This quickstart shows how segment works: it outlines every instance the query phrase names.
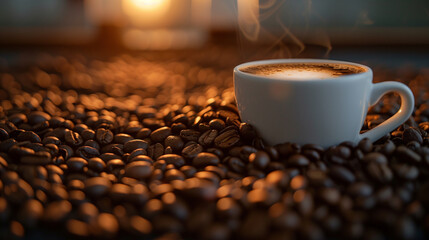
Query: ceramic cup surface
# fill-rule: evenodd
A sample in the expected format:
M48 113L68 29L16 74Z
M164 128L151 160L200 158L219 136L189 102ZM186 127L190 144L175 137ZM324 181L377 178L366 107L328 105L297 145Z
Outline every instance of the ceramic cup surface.
M314 59L276 59L250 62L239 65L234 69L234 89L240 116L243 122L253 125L265 142L271 145L287 142L292 142L300 144L317 144L324 147L328 147L346 141L356 143L365 138L375 141L396 128L411 116L414 106L414 99L411 90L404 84L391 81L372 84L373 72L369 67L354 63L341 61ZM244 72L240 70L250 66L280 63L315 63L346 64L363 68L364 72L336 77L321 79L317 78L297 79L290 78L282 79L278 77L262 76ZM369 107L375 104L385 94L391 92L398 93L401 99L401 108L396 114L376 127L360 135L360 133Z

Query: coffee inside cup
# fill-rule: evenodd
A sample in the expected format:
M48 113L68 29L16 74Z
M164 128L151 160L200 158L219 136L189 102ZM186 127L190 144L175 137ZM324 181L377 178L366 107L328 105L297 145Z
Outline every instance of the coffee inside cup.
M362 73L366 71L366 69L362 67L347 64L327 63L279 63L277 64L273 64L255 65L243 67L239 69L240 71L251 74L262 76L266 76L272 78L288 80L291 79L304 80L309 79L313 80L320 79L325 79L334 78L347 75Z

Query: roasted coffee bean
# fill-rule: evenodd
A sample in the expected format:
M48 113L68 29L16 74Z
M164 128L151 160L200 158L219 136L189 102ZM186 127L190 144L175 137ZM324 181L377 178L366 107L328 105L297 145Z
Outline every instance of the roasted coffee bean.
M9 138L9 134L8 133L5 129L1 128L0 129L0 141L3 141Z
M262 151L257 151L257 152L250 154L248 160L249 158L249 162L253 164L256 167L260 169L265 169L269 163L270 162L270 158L268 154L266 152Z
M182 172L176 169L170 169L165 172L164 179L169 182L173 181L174 180L185 180L186 177L185 176Z
M200 137L200 132L199 132L195 130L189 129L185 129L181 131L180 132L180 137L185 140L188 141L192 141L197 142L199 137Z
M402 160L406 162L417 163L421 162L422 160L421 156L410 149L404 146L400 146L396 148L395 154L399 160Z
M139 130L136 135L136 138L143 139L147 138L149 137L151 133L151 129L147 128L143 128Z
M410 180L416 179L419 175L419 171L417 167L411 165L405 164L401 164L397 163L399 164L395 164L391 167L393 168L395 174L399 177L403 179Z
M100 145L94 140L88 140L83 144L86 146L88 146L94 148L98 150L100 150Z
M147 153L145 149L139 148L141 149L136 149L132 152L130 154L127 158L127 162L131 162L133 158L134 159L136 157L143 155L147 155Z
M356 178L352 172L346 168L338 165L334 165L329 168L329 175L335 180L336 180L340 183L345 183L347 184L352 183L354 182Z
M83 171L83 168L87 166L88 164L88 163L84 158L78 157L71 157L73 158L69 158L66 162L69 170L72 171Z
M23 156L20 158L20 162L26 164L32 164L43 165L48 164L52 162L52 158L50 153L49 152L41 151L42 152L37 152L33 154Z
M108 192L111 186L111 182L106 178L102 177L92 177L94 178L89 178L84 182L85 186L84 190L87 195L94 197L98 197L102 196Z
M88 146L82 146L78 148L75 153L76 153L76 155L87 160L91 158L96 157L100 155L99 151L95 148Z
M403 131L402 138L405 144L407 144L412 141L415 141L421 144L423 143L423 139L420 133L417 129L412 128L408 128Z
M163 142L171 133L171 128L169 127L161 127L151 133L150 136L151 140L155 142Z
M235 157L228 157L228 159L226 161L227 166L233 171L238 173L242 173L244 172L246 168L246 164L239 158Z
M219 134L214 140L215 145L218 147L223 148L227 148L231 147L235 144L240 140L240 137L238 133L235 129L231 129Z
M83 130L80 134L84 141L91 140L93 140L95 136L95 132L93 130L89 129L84 129L86 130Z
M16 140L20 142L25 141L29 141L35 143L40 143L41 141L40 137L35 133L31 131L27 131L20 133L16 138Z
M50 115L44 112L36 111L35 112L31 112L28 116L28 120L29 124L30 124L34 125L45 121L49 121L51 119Z
M10 138L5 140L1 142L0 143L0 152L8 152L12 146L15 146L13 145L17 144L16 140L12 138Z
M146 150L147 150L149 144L146 141L138 139L133 139L135 140L131 140L124 143L124 147L123 148L124 152L130 153L131 152L135 150L135 149L142 148Z
M193 143L183 148L182 153L181 153L183 157L191 159L197 156L197 154L201 153L203 151L203 147L199 144L197 143Z
M298 154L294 154L288 158L286 162L288 166L297 167L303 167L308 166L310 162L308 158L307 159L304 155Z
M380 153L374 152L365 155L362 160L363 161L369 164L369 163L386 164L388 163L388 161L386 157L382 154Z
M102 145L106 145L112 142L114 137L113 132L108 129L102 128L98 128L95 135L95 138L98 143Z
M197 171L195 167L186 165L180 168L180 170L186 177L187 178L193 177L194 175Z
M48 222L52 223L56 223L64 221L71 211L72 210L72 206L69 202L65 200L60 200L62 201L58 201L52 202L45 207L45 209L43 219Z
M93 157L95 158L90 158L88 161L88 165L89 169L90 169L96 172L100 172L104 170L106 166L105 162L101 159L97 157Z
M373 189L369 184L362 182L357 182L350 185L349 186L347 190L351 195L356 197L359 196L363 197L367 197L371 195L373 191Z
M144 161L135 161L130 163L125 166L125 176L126 176L138 179L146 178L150 176L153 169L152 164L148 162Z
M288 157L289 155L296 154L300 153L301 149L299 145L291 143L286 143L278 145L275 146L279 154L284 157Z
M250 125L246 123L241 123L239 129L240 135L243 139L247 140L251 140L255 138L257 134L256 135L256 130Z
M44 145L49 144L53 144L57 145L57 146L61 144L61 141L56 137L51 136L43 138L43 141L42 142Z
M215 165L219 164L220 161L218 157L214 154L205 152L202 152L198 154L194 157L192 161L193 166L198 167L204 167L208 165Z
M76 132L74 132L70 130L66 131L64 136L65 140L65 142L69 145L73 147L77 147L83 144L83 140L81 136Z
M199 143L203 146L210 146L213 142L216 137L217 137L218 133L219 132L215 129L211 129L213 130L208 130L201 135L198 140Z
M171 135L167 137L164 142L164 146L169 147L175 152L177 152L181 151L184 145L184 143L182 139L178 136Z
M375 162L370 162L367 166L367 171L368 173L371 177L379 182L383 183L390 182L393 178L393 174L388 165Z
M153 145L148 146L147 153L150 158L155 159L159 158L160 156L164 154L164 147L161 143L157 143Z
M358 147L362 152L367 153L371 151L373 147L373 145L371 141L367 138L364 138L366 139L362 139L358 144Z
M219 119L214 119L209 122L210 129L211 128L217 130L223 130L221 129L225 128L225 122L223 120Z
M158 157L157 161L162 160L163 160L167 163L165 164L172 164L177 168L179 168L185 164L185 161L183 157L179 155L175 154L166 154L159 157Z

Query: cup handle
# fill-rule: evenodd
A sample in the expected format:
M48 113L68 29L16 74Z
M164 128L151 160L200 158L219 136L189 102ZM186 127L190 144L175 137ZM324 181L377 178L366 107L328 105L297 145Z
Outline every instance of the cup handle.
M401 106L398 112L388 119L376 127L362 134L358 134L358 142L362 139L367 138L373 142L379 139L402 124L404 122L410 117L414 109L414 99L413 94L409 88L406 85L399 82L388 81L375 84L373 84L370 96L369 102L369 106L375 105L380 99L384 95L390 92L395 92L399 94L401 99Z

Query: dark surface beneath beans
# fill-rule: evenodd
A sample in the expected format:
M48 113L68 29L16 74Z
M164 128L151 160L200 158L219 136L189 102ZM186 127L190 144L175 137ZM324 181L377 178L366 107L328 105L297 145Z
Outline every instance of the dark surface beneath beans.
M122 56L106 60L95 60L80 56L67 57L46 55L37 55L35 63L14 66L0 65L0 239L89 239L93 238L152 239L427 239L429 235L429 77L427 69L405 68L385 70L374 65L375 81L399 79L411 87L416 97L416 111L408 121L375 143L365 139L355 145L347 142L326 149L310 144L300 146L291 142L268 147L258 136L253 126L240 122L232 89L232 67L240 62L231 52L210 49L201 53L192 53L184 59L169 60L161 59L159 54L140 56ZM370 110L361 131L372 129L399 110L399 96L389 94Z

